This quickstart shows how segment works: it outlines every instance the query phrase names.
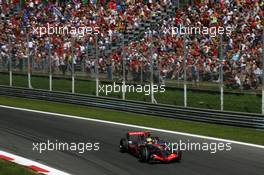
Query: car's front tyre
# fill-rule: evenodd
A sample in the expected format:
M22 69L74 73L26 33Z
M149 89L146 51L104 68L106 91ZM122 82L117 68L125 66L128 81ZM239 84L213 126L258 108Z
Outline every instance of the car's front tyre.
M149 162L150 158L150 153L148 149L146 148L148 147L143 147L140 149L139 156L139 160L142 162Z
M182 151L181 150L177 150L173 152L177 155L177 158L175 160L176 162L180 162L182 158Z

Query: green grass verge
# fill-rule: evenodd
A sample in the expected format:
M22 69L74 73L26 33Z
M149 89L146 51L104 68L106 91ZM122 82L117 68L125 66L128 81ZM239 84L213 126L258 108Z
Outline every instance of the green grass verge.
M83 106L68 104L27 99L12 97L0 96L0 104L5 105L25 108L38 110L59 113L79 116L105 120L124 123L139 125L145 126L176 131L198 134L202 135L234 140L264 145L264 132L257 130L248 128L234 127L222 125L210 124L182 120L176 119L169 119L153 116L149 116L130 113L116 111L98 108Z
M224 109L230 111L234 111L254 113L261 113L261 97L254 94L247 93L243 94L224 94ZM187 102L189 107L194 107L210 109L220 109L220 97L219 93L200 92L188 90ZM175 89L167 89L165 93L155 93L155 98L158 103L176 105L183 106L183 90ZM76 80L76 86L75 88L77 93L95 95L95 82L88 80ZM53 79L53 90L67 92L71 92L71 80L67 79ZM32 76L32 86L37 89L49 89L49 81L48 76L44 77L36 77ZM126 96L127 99L132 100L145 101L150 102L150 96L147 96L142 93L127 93ZM14 86L23 87L27 87L27 76L14 75ZM0 74L0 85L9 85L9 76L5 74ZM122 98L122 93L112 93L107 96L118 98ZM101 97L106 94L100 93Z
M29 169L26 168L11 162L5 161L0 159L0 175L36 175L36 173L35 173Z

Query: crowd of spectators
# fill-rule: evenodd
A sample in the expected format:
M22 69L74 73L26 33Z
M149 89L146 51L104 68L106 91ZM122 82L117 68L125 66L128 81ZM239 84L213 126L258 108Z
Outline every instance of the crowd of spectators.
M247 89L256 88L261 81L262 36L264 25L264 0L242 0L196 1L184 9L176 9L176 16L168 17L162 21L157 23L158 27L146 29L145 36L141 39L124 45L124 53L122 47L106 52L107 48L114 43L122 43L122 38L120 34L129 29L138 27L139 23L151 17L155 12L160 11L167 6L171 6L175 2L171 0L164 0L160 1L150 0L109 0L73 1L68 3L61 1L49 1L44 3L39 0L29 0L18 14L0 24L0 39L1 57L4 63L8 65L8 55L10 55L16 68L22 68L28 54L34 63L33 69L47 69L50 47L53 71L61 71L65 74L67 70L71 70L72 60L76 65L82 61L87 73L94 73L96 63L95 56L88 55L87 50L95 50L96 42L99 50L98 64L100 73L105 73L110 80L114 77L122 78L123 58L125 58L126 79L132 78L135 82L148 80L152 64L154 71L154 81L159 82L166 80L184 79L184 41L187 45L186 66L187 79L196 83L200 81L220 82L219 73L222 64L225 87ZM63 35L46 35L39 37L32 29L41 26L46 26L48 23L54 26L82 27L81 26L99 27L100 31L98 35L86 35L79 37L70 33ZM181 26L188 27L232 27L232 33L222 35L222 59L220 55L220 35L212 36L208 34L173 35L173 28ZM6 6L1 2L0 11L2 17L8 11Z
M186 9L177 9L176 16L167 19L156 29L146 31L145 37L139 42L132 43L127 47L133 52L129 52L127 57L131 62L133 72L140 74L141 67L146 70L140 61L149 63L149 49L152 43L154 66L154 73L156 64L158 70L155 75L160 75L158 82L161 79L184 79L184 35L177 34L175 37L173 28L182 26L186 27L205 27L209 28L216 27L232 28L232 33L217 34L213 36L208 34L194 34L186 35L185 42L187 46L186 67L187 80L195 82L202 81L220 82L220 76L219 74L221 65L223 70L224 83L226 87L235 89L239 88L244 89L256 89L262 80L262 64L263 42L262 38L264 27L264 1L260 0L250 1L232 1L227 0L218 2L202 2L197 1L193 6L190 6ZM222 34L222 49L220 50L220 40ZM133 59L135 56L140 58ZM221 56L221 51L222 50L222 59Z
M1 17L5 17L10 11L11 9L16 7L20 5L19 2L19 0L14 0L11 2L3 0L0 0L0 13Z
M154 13L162 8L162 6L167 5L167 0L158 1L156 2L151 0L147 1L143 0L136 1L132 0L120 1L111 0L89 1L72 1L68 2L62 1L51 1L43 2L39 0L30 0L25 3L23 8L17 15L13 15L11 18L2 20L0 28L1 34L0 33L1 43L0 41L2 59L7 60L8 55L11 54L16 66L22 68L23 61L30 55L36 67L41 68L47 63L48 53L49 48L51 48L51 53L53 68L65 67L72 60L77 62L83 59L87 46L95 47L95 40L97 40L100 51L105 50L113 41L118 34L138 26L138 24L148 18ZM33 30L40 27L48 29L48 25L57 28L61 27L70 29L68 32L61 34L39 36L39 32ZM96 38L93 33L81 36L72 34L71 31L72 28L78 29L82 27L99 28L99 33ZM2 10L16 5L18 3L14 1L8 4L1 1L1 16L4 18L8 10ZM87 63L94 62L94 58L85 58L89 60L83 60ZM8 51L8 45L13 46ZM72 53L74 47L74 54ZM73 60L71 57L75 57Z

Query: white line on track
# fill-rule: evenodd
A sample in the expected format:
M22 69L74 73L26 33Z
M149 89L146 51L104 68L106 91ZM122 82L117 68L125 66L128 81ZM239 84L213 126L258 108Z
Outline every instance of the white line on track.
M58 116L69 118L84 120L103 123L114 125L118 125L121 126L132 127L147 130L157 131L160 132L173 134L186 136L199 138L204 139L219 141L223 142L227 142L231 143L236 144L247 146L264 149L264 146L262 145L253 144L249 143L236 141L212 137L204 136L200 135L174 131L161 129L149 127L142 126L130 124L126 124L117 122L113 122L104 120L89 118L81 117L70 115L55 113L29 109L14 107L2 105L0 105L0 107L5 108L23 111L32 112L42 114Z

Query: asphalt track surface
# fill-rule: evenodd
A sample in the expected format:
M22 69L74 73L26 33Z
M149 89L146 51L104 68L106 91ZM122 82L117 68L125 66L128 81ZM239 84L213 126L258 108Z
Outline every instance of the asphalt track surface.
M188 151L183 153L183 159L181 163L163 164L148 164L139 162L136 157L128 154L119 152L119 139L128 131L136 131L140 129L101 123L90 121L67 118L62 117L4 108L0 107L0 149L46 164L50 166L67 172L72 174L81 175L102 175L106 174L113 175L144 175L148 174L157 175L250 175L263 175L264 171L264 149L234 144L231 145L232 147L231 151L219 152L212 154L210 152L194 151ZM100 142L100 151L87 151L83 154L72 152L55 151L40 153L33 151L33 142L47 141L47 139L59 142ZM158 132L153 132L165 140L172 142L176 142L180 139L187 142L215 142L210 140Z

